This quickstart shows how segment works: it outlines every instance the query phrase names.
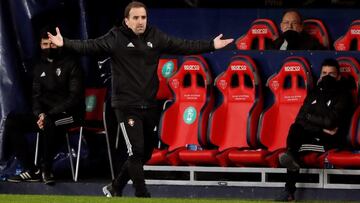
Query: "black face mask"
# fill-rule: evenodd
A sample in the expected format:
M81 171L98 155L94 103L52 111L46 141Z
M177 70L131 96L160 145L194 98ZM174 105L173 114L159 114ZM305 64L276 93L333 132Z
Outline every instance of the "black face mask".
M327 76L322 77L321 81L318 84L319 87L325 90L332 90L337 87L337 82L336 78L329 75L325 75Z
M47 48L45 49L43 49L41 54L42 56L42 57L46 58L53 59L57 58L59 55L59 49Z
M290 44L294 43L298 43L299 42L300 34L297 32L293 30L287 30L287 31L283 33L283 36L286 41Z

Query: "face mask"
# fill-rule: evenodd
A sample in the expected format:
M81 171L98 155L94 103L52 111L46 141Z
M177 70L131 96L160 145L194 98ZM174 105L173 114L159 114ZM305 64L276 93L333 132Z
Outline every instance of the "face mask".
M41 50L41 54L42 58L44 58L45 59L49 57L49 55L50 49L48 48L44 49Z
M53 59L57 58L59 54L59 49L55 49L51 48L50 47L49 54L48 58Z
M329 75L325 75L327 76L322 77L321 81L318 84L319 87L325 90L329 90L333 89L337 86L337 82L336 78Z
M57 49L49 48L45 48L47 49L43 49L41 55L45 58L53 59L57 58L59 54L59 50Z

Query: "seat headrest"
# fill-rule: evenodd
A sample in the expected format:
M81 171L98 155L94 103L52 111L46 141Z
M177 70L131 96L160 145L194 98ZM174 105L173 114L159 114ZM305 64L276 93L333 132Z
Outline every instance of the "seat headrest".
M231 61L229 65L230 69L228 67L227 71L236 72L238 73L239 71L243 73L247 73L257 81L255 82L259 82L259 79L257 74L254 74L258 72L257 67L254 61L251 57L242 55L238 55L233 57L232 57Z
M360 72L360 65L358 61L355 58L351 57L338 57L337 60L339 62L340 68L340 72L342 76L348 79L349 85L352 89L353 94L356 104L359 96L359 84L360 80L359 76Z
M304 27L304 31L306 32L318 40L324 47L329 48L329 36L326 28L321 20L315 19L307 19L303 21Z
M175 94L180 94L180 89L189 89L186 87L191 87L192 91L195 89L203 89L202 93L206 93L206 89L212 84L212 78L209 70L208 65L203 57L199 56L189 56L184 58L184 61L179 69L175 74L169 81L169 85ZM189 100L195 100L199 98L197 98L189 98ZM186 94L182 95L187 98ZM190 84L185 84L188 82ZM190 97L194 96L188 95Z
M179 69L171 79L177 78L181 78L188 73L193 74L200 74L204 76L206 80L206 84L210 84L212 83L212 79L208 64L202 56L189 56L185 57L181 66Z
M334 44L335 50L340 51L346 51L351 49L351 47L353 40L356 40L357 42L357 50L360 50L360 20L354 20L350 25L347 32L342 36L338 39L336 40Z
M358 84L359 79L360 67L360 66L359 62L353 57L338 57L337 60L340 66L340 72L342 76L346 77L350 75L355 79Z
M236 40L236 45L238 49L243 50L249 50L252 48L252 44L255 39L259 40L259 45L258 49L260 50L264 50L265 48L265 39L269 39L272 41L276 39L279 35L278 30L276 25L272 20L268 19L256 19L251 25L247 33L240 37Z
M255 99L248 95L246 89L252 89L259 88L260 79L258 75L258 71L255 63L251 57L241 55L237 55L232 58L228 66L227 70L216 78L215 84L221 92L226 92L231 85L232 80L234 80L234 76L238 76L236 77L238 84L236 88L240 90L243 94L243 98L241 95L237 95L237 97L232 99L235 101L241 100L242 101L246 101L250 100ZM250 81L246 81L247 78ZM252 84L247 84L250 83Z
M269 78L267 82L267 85L272 91L275 95L280 94L282 95L278 97L280 103L295 103L302 102L306 95L308 89L312 87L312 78L309 64L304 57L299 57L293 56L295 57L289 57L285 59L281 68L278 72Z

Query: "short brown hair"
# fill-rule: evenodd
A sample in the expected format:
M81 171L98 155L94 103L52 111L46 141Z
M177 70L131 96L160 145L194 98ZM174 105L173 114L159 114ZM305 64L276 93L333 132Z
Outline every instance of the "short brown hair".
M125 8L124 13L124 17L127 18L129 17L129 13L132 8L144 8L147 14L147 7L142 2L134 1L133 1L129 3Z
M326 58L322 63L321 68L325 66L328 66L335 67L338 73L340 73L340 67L339 63L336 59L330 58Z

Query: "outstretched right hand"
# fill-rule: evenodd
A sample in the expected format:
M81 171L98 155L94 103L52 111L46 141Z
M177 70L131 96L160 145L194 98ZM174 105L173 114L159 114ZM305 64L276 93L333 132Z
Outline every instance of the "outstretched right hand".
M58 47L62 47L64 43L63 40L63 38L58 27L56 27L56 34L55 36L53 35L49 32L47 33L50 41L55 45Z

